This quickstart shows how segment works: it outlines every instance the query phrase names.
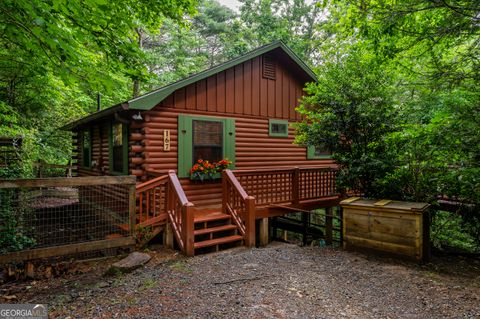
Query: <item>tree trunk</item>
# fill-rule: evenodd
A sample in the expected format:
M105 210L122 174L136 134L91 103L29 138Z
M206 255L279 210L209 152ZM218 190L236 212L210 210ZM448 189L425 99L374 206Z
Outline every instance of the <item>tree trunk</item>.
M139 78L134 78L133 83L133 98L138 97L140 93L140 82ZM141 29L137 27L136 31L138 36L138 44L140 49L144 48L143 47L143 43L144 37Z

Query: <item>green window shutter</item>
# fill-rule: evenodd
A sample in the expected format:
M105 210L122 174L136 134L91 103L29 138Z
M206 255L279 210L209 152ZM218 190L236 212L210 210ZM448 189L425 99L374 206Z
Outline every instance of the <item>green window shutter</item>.
M189 177L189 172L192 165L192 117L184 115L179 115L178 120L178 175L180 178Z
M123 164L122 171L114 171L113 164L113 126L114 122L110 122L108 130L108 138L109 160L109 173L112 175L128 175L129 171L129 144L128 146L129 140L129 129L126 124L122 124L122 160Z
M92 149L93 137L92 130L90 127L89 129L81 131L80 137L81 141L81 149L82 159L81 166L84 168L91 168L92 156ZM88 134L89 143L88 147L89 148L85 147L85 136L87 132Z
M235 168L235 134L235 120L233 119L226 119L225 122L225 126L224 131L225 129L224 137L225 135L224 141L225 145L224 148L224 158L226 158L231 161L232 161L230 168L233 169Z

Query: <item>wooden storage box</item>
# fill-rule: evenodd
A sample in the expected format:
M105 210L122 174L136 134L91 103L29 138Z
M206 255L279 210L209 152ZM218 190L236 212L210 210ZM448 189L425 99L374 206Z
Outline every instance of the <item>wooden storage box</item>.
M340 204L343 208L343 244L345 249L358 248L364 248L383 252L420 261L428 261L430 257L429 222L429 204L386 200L371 200L352 197L341 202Z

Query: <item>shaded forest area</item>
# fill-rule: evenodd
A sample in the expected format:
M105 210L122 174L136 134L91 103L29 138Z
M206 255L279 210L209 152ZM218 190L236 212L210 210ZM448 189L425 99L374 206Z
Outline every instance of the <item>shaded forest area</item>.
M387 1L367 0L363 1L339 0L310 1L292 0L243 0L238 13L213 0L122 0L118 1L88 0L80 2L61 0L38 1L4 0L0 9L0 136L24 137L19 165L0 169L1 177L32 176L32 162L40 160L50 163L66 164L70 157L70 136L57 128L96 110L98 94L104 108L204 69L276 40L282 40L313 68L318 76L318 82L306 88L307 95L298 110L305 116L305 122L297 125L297 143L328 147L341 167L340 187L357 189L367 196L429 202L434 206L432 238L436 247L474 252L480 249L480 46L480 2L476 0L457 1L441 0ZM442 200L459 203L450 214L440 210Z

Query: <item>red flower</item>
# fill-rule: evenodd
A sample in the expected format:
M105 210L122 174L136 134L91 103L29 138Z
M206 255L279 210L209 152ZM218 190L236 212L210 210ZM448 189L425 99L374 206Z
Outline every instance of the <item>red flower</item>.
M200 176L209 176L210 179L212 175L216 173L222 172L223 170L227 169L232 162L227 159L223 159L217 162L212 163L207 160L199 159L198 159L196 163L192 166L190 170L190 173L193 177L194 175L198 178Z

